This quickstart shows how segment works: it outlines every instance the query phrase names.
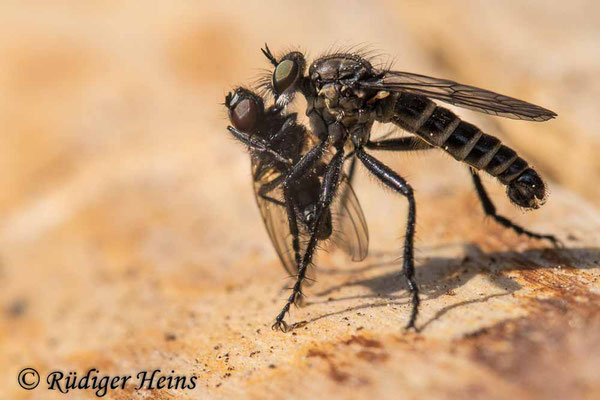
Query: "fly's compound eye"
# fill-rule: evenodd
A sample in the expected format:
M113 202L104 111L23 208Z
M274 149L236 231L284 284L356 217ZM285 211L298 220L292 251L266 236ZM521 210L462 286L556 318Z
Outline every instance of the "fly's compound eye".
M279 95L289 88L296 80L298 77L300 69L296 61L288 59L280 62L275 69L273 73L273 87L276 93Z
M231 109L230 118L233 125L239 130L245 132L251 131L256 125L259 118L260 110L259 104L253 98L243 98Z

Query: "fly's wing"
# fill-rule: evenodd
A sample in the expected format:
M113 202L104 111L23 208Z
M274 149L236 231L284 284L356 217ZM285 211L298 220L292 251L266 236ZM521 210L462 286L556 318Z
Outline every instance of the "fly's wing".
M259 190L262 185L277 179L278 174L272 174L271 176L254 182L254 190L255 198L263 220L266 229L272 243L286 271L291 275L297 275L297 266L294 258L294 254L286 209L283 205L283 197L281 188L276 188L266 195L271 199L266 199L259 194ZM253 161L253 171L255 166Z
M260 179L254 180L254 188L255 198L263 220L266 230L283 266L290 276L296 276L298 273L289 225L281 184L277 184L276 180L282 180L282 174L271 168L267 168L268 172L260 174ZM306 251L307 240L308 236L301 223L297 220L299 231L299 245L300 255L303 256ZM310 286L315 281L313 268L309 268L304 286ZM259 191L262 186L271 183L273 184L274 188L266 194L266 198L260 195ZM252 171L254 177L258 169L261 163L253 157L252 162Z
M333 220L333 225L332 244L341 249L351 257L353 261L361 261L366 257L368 252L369 236L367 223L358 200L347 176L343 174L339 184L338 193L331 209Z
M523 101L486 90L444 79L435 78L422 75L396 71L388 71L381 78L359 82L359 86L363 88L396 92L405 92L425 96L432 99L436 99L457 106L489 114L515 119L535 121L545 121L553 118L557 115L549 110Z

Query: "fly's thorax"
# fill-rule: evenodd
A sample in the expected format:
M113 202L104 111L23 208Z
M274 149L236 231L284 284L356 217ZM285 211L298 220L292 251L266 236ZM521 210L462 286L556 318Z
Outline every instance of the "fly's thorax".
M347 112L351 112L356 109L362 107L367 95L365 91L359 88L356 84L360 80L365 79L372 75L372 68L369 63L357 56L351 55L341 55L324 57L314 62L309 69L309 79L317 96L325 99L327 107L331 109L338 108Z
M380 93L376 90L362 88L358 85L359 81L370 78L377 75L369 62L356 55L350 54L326 56L314 62L309 69L309 79L313 86L316 95L312 105L317 114L321 117L322 121L316 121L315 125L319 125L322 130L323 125L327 127L329 140L333 143L340 143L348 138L352 139L353 143L361 145L368 140L371 127L377 117L378 109L377 103L386 97L389 93Z
M338 80L352 79L356 80L365 78L372 73L373 69L369 62L359 56L351 54L342 54L323 57L313 62L309 69L309 78L315 83Z

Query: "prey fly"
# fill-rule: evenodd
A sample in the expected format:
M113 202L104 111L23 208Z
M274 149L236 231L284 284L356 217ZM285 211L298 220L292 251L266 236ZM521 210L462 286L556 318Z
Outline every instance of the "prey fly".
M284 115L278 106L265 107L263 99L255 93L245 88L238 88L226 96L225 104L232 125L227 128L235 138L248 147L251 157L251 170L255 197L268 234L283 266L290 275L297 276L302 254L311 234L321 241L328 241L345 251L354 261L361 261L367 256L369 236L366 221L359 203L347 177L343 175L340 180L340 198L317 219L316 214L320 191L326 164L322 161L314 163L306 170L302 177L289 184L284 184L288 174L302 157L304 150L314 145L312 135L303 125L296 122L296 114Z

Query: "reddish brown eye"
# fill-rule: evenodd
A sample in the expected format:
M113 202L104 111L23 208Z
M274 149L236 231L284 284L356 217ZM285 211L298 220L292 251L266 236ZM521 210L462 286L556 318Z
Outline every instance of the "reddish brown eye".
M236 128L241 131L246 132L251 131L255 126L257 122L259 115L259 107L256 101L247 98L240 101L235 107L232 111L230 117L231 121Z
M282 93L295 82L299 72L298 64L291 60L284 60L278 64L273 73L273 86L277 94L281 94Z

